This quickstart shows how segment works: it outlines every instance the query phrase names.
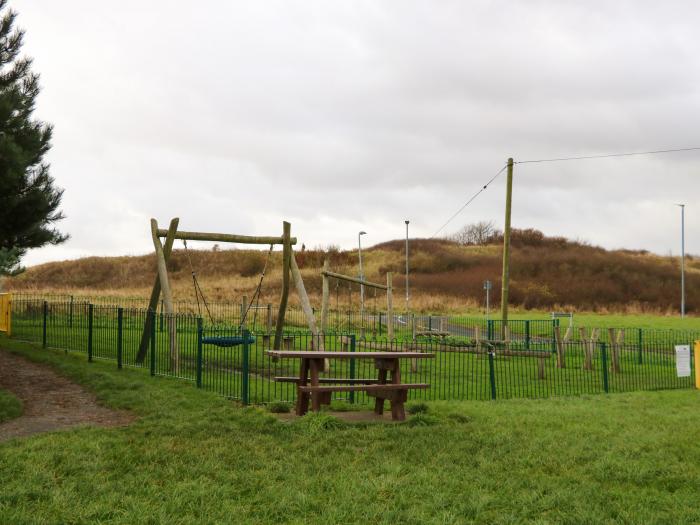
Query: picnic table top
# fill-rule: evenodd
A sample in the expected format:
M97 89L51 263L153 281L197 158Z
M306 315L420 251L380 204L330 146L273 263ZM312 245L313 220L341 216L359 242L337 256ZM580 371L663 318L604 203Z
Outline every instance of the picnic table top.
M295 351L291 350L287 351L274 350L266 351L266 355L279 358L300 358L315 359L338 358L342 359L355 358L378 359L389 359L410 358L414 359L421 358L431 358L435 357L435 353L427 353L411 351L407 352L367 351L354 352L344 351Z

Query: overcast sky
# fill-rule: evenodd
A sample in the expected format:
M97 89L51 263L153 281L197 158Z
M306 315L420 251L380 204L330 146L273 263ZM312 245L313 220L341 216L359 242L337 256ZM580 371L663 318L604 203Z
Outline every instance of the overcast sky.
M359 229L369 232L362 243L372 244L404 235L404 219L410 219L411 236L429 237L512 156L516 160L700 146L700 4L695 2L621 1L328 1L168 1L10 0L26 33L24 52L33 57L43 85L36 116L56 126L49 160L58 185L65 188L62 229L73 235L69 243L30 252L26 264L90 255L140 254L152 251L148 220L155 216L162 224L179 215L181 229L252 234L280 234L282 219L292 221L292 230L307 246L328 245L355 246ZM545 164L524 164L515 166L513 225L584 240L607 247L645 248L663 254L680 251L680 213L675 202L687 202L687 250L699 252L700 230L694 226L700 210L700 151L674 154ZM505 177L501 177L444 230L449 234L464 224L486 219L503 224Z

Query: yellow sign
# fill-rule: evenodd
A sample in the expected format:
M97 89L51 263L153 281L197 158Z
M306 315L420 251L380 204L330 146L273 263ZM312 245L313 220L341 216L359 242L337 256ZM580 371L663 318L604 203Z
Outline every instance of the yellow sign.
M11 294L6 293L2 293L0 296L0 332L5 332L9 337L11 334L11 307L12 301Z

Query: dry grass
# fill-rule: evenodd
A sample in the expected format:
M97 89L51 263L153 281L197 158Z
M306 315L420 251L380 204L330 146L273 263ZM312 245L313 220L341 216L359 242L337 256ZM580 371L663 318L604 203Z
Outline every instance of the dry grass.
M611 251L559 238L548 238L530 231L519 231L513 237L511 280L511 305L525 309L561 309L607 313L672 313L676 311L679 293L679 260L636 251ZM477 309L483 302L483 281L488 279L494 283L492 306L497 307L500 295L501 247L497 245L464 247L447 240L411 240L411 308L417 311L461 311ZM25 274L5 281L7 290L29 290L95 296L148 297L155 275L155 261L152 255L129 257L92 257L71 261L49 263L30 268ZM192 263L209 301L237 300L244 295L252 296L266 259L266 251L243 250L203 251L190 250ZM404 302L404 241L391 241L363 251L364 272L368 280L384 283L387 270L394 272L395 306L402 309ZM359 274L356 251L332 251L309 250L296 254L312 302L320 306L321 282L319 273L324 257L329 256L334 270L351 275ZM184 251L175 250L169 266L176 299L194 300L190 266ZM268 266L261 302L277 302L281 287L281 253L274 252ZM358 286L331 282L332 306L359 305ZM693 292L700 289L700 260L690 257L687 266L688 312L695 312L699 307ZM367 291L368 306L384 305L384 296ZM291 304L297 303L292 293Z

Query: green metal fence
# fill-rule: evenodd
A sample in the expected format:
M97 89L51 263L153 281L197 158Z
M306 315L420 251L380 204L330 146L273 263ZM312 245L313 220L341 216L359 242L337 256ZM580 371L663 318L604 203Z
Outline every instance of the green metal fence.
M430 389L411 391L410 399L441 400L475 400L529 398L693 387L692 376L678 378L674 345L692 344L696 334L683 332L653 331L632 332L626 340L587 342L575 339L553 346L553 322L531 323L513 322L511 342L472 341L467 333L463 339L388 340L377 337L370 342L352 333L335 332L322 336L325 349L361 352L380 348L435 353L435 358L402 363L402 377L405 382L431 384ZM88 360L107 360L119 367L140 367L152 375L174 377L244 403L265 403L277 401L295 401L295 384L287 379L298 375L299 360L294 359L274 359L267 355L272 339L270 332L257 326L250 342L228 348L206 343L213 338L240 335L237 326L210 325L197 315L181 313L170 316L142 309L65 301L13 300L13 333L16 338L85 355ZM349 379L372 378L376 372L371 360L359 359L332 362L326 377ZM285 332L282 344L285 349L304 350L320 347L318 337L298 330ZM337 393L334 400L358 404L369 401L364 393ZM144 356L139 356L139 349L147 316L151 316L150 343ZM167 327L171 321L176 325L177 339L171 343ZM500 326L493 321L482 327L486 332L499 330Z

